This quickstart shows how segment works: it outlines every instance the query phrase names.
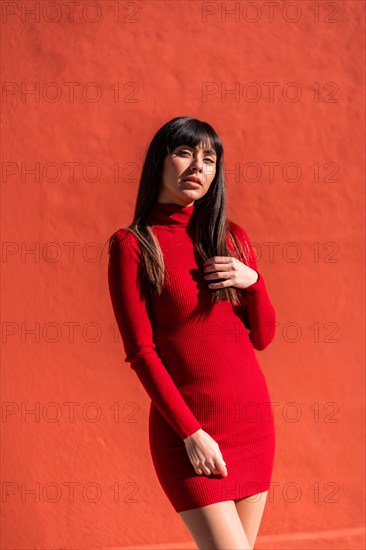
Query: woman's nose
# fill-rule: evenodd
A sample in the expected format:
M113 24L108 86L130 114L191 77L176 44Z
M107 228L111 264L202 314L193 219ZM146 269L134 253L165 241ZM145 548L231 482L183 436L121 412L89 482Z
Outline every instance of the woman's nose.
M194 159L191 165L191 169L192 167L195 171L197 169L201 170L202 168L202 161L198 159Z

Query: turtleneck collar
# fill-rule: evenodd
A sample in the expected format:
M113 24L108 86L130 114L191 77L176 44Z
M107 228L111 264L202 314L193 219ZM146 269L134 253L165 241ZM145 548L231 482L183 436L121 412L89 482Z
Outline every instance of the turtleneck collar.
M156 202L153 206L150 212L153 225L170 225L181 226L186 227L190 220L194 210L194 204L189 206L183 206L178 204L172 203L160 203Z

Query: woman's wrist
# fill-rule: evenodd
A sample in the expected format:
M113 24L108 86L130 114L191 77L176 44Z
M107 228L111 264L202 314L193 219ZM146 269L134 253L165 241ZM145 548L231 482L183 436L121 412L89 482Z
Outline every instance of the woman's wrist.
M189 439L191 438L195 439L193 438L203 429L201 428L199 429L195 432L189 436L184 439L183 441L185 442Z
M245 284L244 282L239 286L236 287L241 289L244 290L250 286L254 285L258 280L259 278L259 273L255 270L251 268L248 268L251 270L250 275L250 283L245 286L241 286ZM248 276L246 273L246 281L248 277Z
M256 283L258 281L259 277L259 275L257 271L253 269L252 268L253 274L253 281L247 286L251 286L251 285Z

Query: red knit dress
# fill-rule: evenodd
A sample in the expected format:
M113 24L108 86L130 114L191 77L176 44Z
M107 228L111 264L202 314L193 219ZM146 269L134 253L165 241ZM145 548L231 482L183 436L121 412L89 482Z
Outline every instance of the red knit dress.
M126 357L151 399L149 419L149 440L152 461L161 487L177 513L219 502L250 496L269 489L275 454L275 434L273 414L267 384L254 350L264 350L273 339L275 332L275 310L269 299L263 277L258 271L253 249L246 233L238 224L228 221L242 242L246 241L250 251L250 266L258 272L258 281L241 291L246 294L246 303L235 307L228 301L221 301L211 306L209 283L204 279L203 264L186 229L195 205L185 207L171 203L155 203L152 210L153 230L160 245L169 277L160 296L146 296L139 283L141 279L139 248L137 238L125 228L116 231L111 245L108 272L109 287L114 312L123 341ZM218 444L226 465L228 474L225 478L220 474L197 474L189 459L183 440L201 428L206 431Z

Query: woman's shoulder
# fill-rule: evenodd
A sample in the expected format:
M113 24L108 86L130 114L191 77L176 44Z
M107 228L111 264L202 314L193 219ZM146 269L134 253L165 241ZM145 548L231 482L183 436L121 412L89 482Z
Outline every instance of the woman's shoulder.
M247 232L246 232L242 226L235 222L230 219L227 220L228 224L228 229L236 235L240 240L244 241L248 241L249 239Z
M109 251L117 249L122 252L127 250L131 250L131 247L136 250L138 250L138 239L136 235L127 227L123 227L118 229L110 236L109 241Z
M251 265L253 261L252 259L251 242L247 233L241 225L228 219L228 228L234 236L235 244L237 246L239 246L239 259L248 265ZM233 237L227 238L229 250L233 250Z

